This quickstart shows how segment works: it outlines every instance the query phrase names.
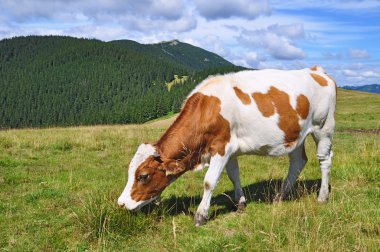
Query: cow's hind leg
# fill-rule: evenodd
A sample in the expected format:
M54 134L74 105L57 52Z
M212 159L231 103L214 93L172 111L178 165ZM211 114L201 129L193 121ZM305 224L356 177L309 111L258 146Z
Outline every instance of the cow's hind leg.
M232 182L234 186L234 199L237 206L238 211L241 211L245 209L246 205L246 199L240 183L240 176L239 172L238 161L236 157L232 157L228 162L226 166L228 176Z
M220 178L222 172L225 166L228 161L228 157L224 156L219 156L221 155L217 154L210 159L210 165L204 179L204 192L202 200L195 214L194 219L196 226L201 226L207 221L208 217L208 212L210 205L212 194Z
M307 158L305 150L304 143L301 143L303 144L299 146L289 154L289 158L290 162L289 167L288 174L286 179L282 185L280 193L276 196L275 201L281 200L287 198L289 195L289 193L306 164L308 159Z
M319 162L322 175L321 186L318 197L318 202L323 203L327 201L329 197L329 177L332 163L332 159L333 153L331 149L332 147L332 133L329 133L322 129L321 130L317 130L313 133L313 137L317 145L317 155Z

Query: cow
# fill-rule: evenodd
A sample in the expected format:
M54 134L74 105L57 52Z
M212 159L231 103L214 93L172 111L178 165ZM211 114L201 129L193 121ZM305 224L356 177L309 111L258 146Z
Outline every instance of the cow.
M331 149L335 122L334 118L336 99L336 83L320 65L299 70L246 70L235 73L209 77L200 83L190 94L185 101L178 117L157 142L150 144L140 144L129 165L128 180L125 188L118 200L118 205L130 210L137 209L157 199L166 187L187 171L209 167L204 178L204 190L202 199L194 217L196 226L203 225L207 220L212 194L225 167L234 187L234 199L239 208L244 208L246 200L241 186L237 156L245 154L279 156L288 154L290 162L288 174L277 195L278 200L286 198L307 161L304 144L306 136L311 133L317 145L317 157L319 161L322 177L318 198L318 202L326 202L329 197L329 177L333 153Z

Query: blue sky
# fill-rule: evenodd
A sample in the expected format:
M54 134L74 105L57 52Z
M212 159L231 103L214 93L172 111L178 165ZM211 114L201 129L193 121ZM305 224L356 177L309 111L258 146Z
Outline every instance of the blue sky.
M380 0L296 0L292 1L274 0L231 0L207 1L199 0L58 0L0 0L0 39L25 35L68 35L78 37L95 38L106 41L118 39L131 39L143 43L155 43L161 41L176 39L213 51L236 64L260 69L267 68L296 69L313 66L317 64L321 65L336 78L338 85L356 85L380 83Z

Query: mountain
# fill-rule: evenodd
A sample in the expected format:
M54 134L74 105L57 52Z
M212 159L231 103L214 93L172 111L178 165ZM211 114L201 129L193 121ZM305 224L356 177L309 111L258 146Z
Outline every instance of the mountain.
M183 100L199 81L211 74L235 71L242 69L205 50L184 43L178 42L173 49L169 42L151 45L142 45L133 41L117 41L107 42L91 39L84 39L62 36L26 36L0 40L0 128L40 127L55 126L102 124L141 123L179 110ZM169 91L165 84L174 80L176 76L187 76L185 81L181 84L174 85ZM210 61L205 62L203 58L207 57Z
M109 43L122 46L126 48L147 54L159 59L164 59L181 65L189 70L200 70L209 68L233 66L233 64L216 54L195 46L175 40L161 42L156 44L140 44L134 41L128 40L116 40Z
M364 92L368 92L373 93L380 94L380 84L369 84L371 85L355 86L343 86L342 88L344 89L360 91Z

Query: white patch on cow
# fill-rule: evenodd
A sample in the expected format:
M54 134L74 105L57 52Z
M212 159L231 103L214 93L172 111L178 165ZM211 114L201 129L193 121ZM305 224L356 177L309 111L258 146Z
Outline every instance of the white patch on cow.
M202 163L197 165L191 170L194 172L198 172L204 169L205 168L205 164L204 166Z
M148 157L156 154L156 149L150 144L141 144L138 148L129 166L128 175L128 180L126 186L124 190L118 199L118 205L127 208L128 210L132 210L138 207L140 207L148 203L153 200L154 199L152 199L145 201L141 201L137 202L131 198L131 192L134 181L135 175L137 169Z

